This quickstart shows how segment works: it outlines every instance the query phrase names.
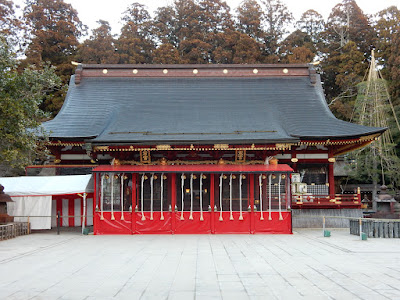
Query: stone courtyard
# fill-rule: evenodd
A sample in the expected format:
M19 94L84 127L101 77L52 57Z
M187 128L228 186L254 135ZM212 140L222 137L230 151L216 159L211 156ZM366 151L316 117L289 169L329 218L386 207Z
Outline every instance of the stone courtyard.
M348 229L333 229L331 237L323 237L322 230L308 229L298 229L291 235L111 235L98 236L62 231L59 236L53 231L32 234L0 242L0 299L285 299L400 299L400 239L369 239L363 242L356 236L350 235Z

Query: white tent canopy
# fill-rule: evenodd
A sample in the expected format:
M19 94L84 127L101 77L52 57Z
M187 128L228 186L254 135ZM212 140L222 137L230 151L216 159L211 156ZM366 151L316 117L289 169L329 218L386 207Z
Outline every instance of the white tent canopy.
M0 177L0 182L4 187L4 192L12 197L19 196L62 195L67 194L85 193L83 192L89 193L94 191L93 186L92 175L69 175L67 176L32 176L10 177Z
M8 215L15 216L14 221L26 221L26 217L30 217L31 229L51 229L52 196L57 195L77 194L80 193L84 194L84 200L86 200L86 193L94 192L93 185L92 175L70 175L68 176L33 176L11 177L0 177L0 182L4 187L4 192L10 195L14 202L7 203Z

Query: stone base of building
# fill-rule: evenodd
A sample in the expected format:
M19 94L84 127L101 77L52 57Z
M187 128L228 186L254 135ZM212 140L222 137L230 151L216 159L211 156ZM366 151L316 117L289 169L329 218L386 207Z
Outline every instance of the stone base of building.
M323 216L327 217L325 225L328 228L349 228L349 218L359 218L363 216L362 209L292 209L293 223L293 228L323 228Z

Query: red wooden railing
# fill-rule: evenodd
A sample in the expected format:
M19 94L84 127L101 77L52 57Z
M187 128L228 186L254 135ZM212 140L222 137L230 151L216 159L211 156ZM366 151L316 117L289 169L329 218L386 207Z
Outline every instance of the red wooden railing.
M296 209L303 208L361 208L361 196L359 192L355 194L342 194L322 195L308 194L296 195L292 195L292 208Z

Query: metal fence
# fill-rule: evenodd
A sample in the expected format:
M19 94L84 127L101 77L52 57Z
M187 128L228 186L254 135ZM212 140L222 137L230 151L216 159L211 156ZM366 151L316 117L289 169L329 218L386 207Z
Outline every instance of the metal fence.
M82 234L88 234L88 228L89 226L84 225L87 218L90 218L94 216L90 215L60 215L60 212L58 212L57 215L53 216L12 216L15 218L26 218L26 222L29 226L30 227L30 220L33 218L56 218L56 223L57 233L59 236L61 227L63 227L60 221L65 218L65 219L72 218L81 218L82 222L82 226L75 226L76 228L81 227L82 227Z

